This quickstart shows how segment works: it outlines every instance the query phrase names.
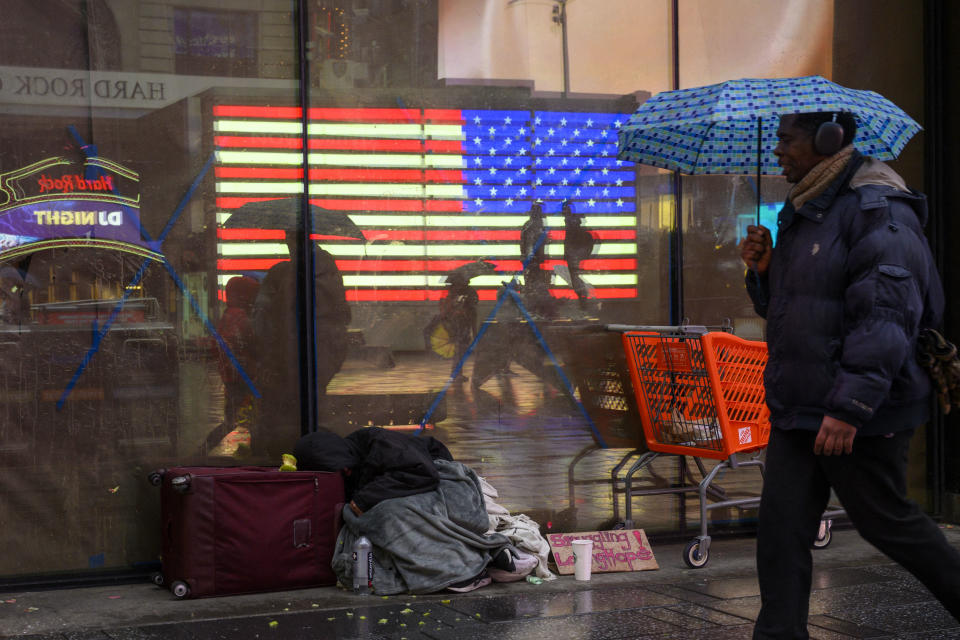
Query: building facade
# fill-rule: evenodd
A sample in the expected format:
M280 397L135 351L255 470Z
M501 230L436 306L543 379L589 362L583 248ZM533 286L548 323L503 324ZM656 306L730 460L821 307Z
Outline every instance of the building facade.
M634 392L625 376L619 334L606 326L697 324L760 340L764 331L746 296L737 245L747 223L774 218L788 187L782 179L739 176L684 177L616 159L616 131L644 99L658 92L745 77L821 76L886 95L924 126L894 165L910 184L930 194L933 216L929 232L950 292L960 280L949 248L958 235L947 205L956 194L957 161L945 151L959 133L945 115L957 104L958 52L947 36L959 13L949 2L810 0L759 3L748 0L587 0L538 3L525 0L12 0L0 33L0 480L2 548L0 582L147 570L160 562L159 496L146 474L172 464L276 464L303 431L322 426L343 434L368 425L430 432L499 489L502 504L558 531L610 527L623 513L623 499L605 479L624 456L644 445ZM960 444L948 416L918 430L911 459L910 494L935 515L958 518ZM670 496L646 496L633 501L635 522L653 535L684 532L696 505ZM755 513L714 511L718 528L749 529ZM656 477L674 480L689 469L667 458L653 468ZM535 272L529 271L530 229L545 229ZM728 479L731 492L757 493L757 478ZM283 273L285 297L268 298L269 273ZM956 303L949 299L947 334L960 335ZM468 294L454 288L452 273L466 274ZM460 294L465 307L451 316L451 301ZM332 313L339 300L350 313Z

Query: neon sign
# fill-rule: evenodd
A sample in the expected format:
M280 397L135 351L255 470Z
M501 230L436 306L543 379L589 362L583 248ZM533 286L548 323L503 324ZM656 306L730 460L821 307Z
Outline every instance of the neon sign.
M636 166L616 159L616 130L629 113L520 110L389 108L310 108L307 114L306 168L304 163L302 110L293 107L222 104L213 106L217 223L225 224L233 211L247 203L306 195L315 206L346 213L362 231L364 239L319 239L320 244L337 260L351 302L417 301L436 300L445 295L445 273L479 258L495 263L496 271L470 280L481 299L494 300L503 281L521 269L520 232L534 202L541 201L549 234L543 268L563 267L564 224L560 204L569 201L597 242L592 256L581 263L582 276L598 299L637 299L639 292ZM236 274L265 271L288 256L282 230L218 228L218 281L221 288ZM553 279L551 294L559 298L574 298L572 287L559 276Z
M80 173L71 161L62 157L52 157L13 171L0 175L0 252L0 258L8 259L43 249L62 247L98 247L121 251L156 260L163 259L142 236L139 214L139 177L136 172L101 157L87 157Z

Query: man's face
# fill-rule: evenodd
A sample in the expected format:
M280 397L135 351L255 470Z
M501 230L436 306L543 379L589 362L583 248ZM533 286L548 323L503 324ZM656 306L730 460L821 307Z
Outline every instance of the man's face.
M804 129L795 125L795 115L786 115L781 117L779 126L777 131L778 143L774 150L787 181L791 183L797 183L816 165L826 157L815 152L813 142L813 135Z

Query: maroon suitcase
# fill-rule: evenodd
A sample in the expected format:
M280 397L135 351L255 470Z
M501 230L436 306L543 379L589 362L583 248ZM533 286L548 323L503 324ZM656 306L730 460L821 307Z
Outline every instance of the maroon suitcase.
M331 567L344 499L343 479L340 473L316 472L280 472L274 468L252 467L219 468L215 467L175 467L151 474L151 481L161 486L162 573L154 576L155 583L169 587L177 598L200 597L333 585L337 581Z

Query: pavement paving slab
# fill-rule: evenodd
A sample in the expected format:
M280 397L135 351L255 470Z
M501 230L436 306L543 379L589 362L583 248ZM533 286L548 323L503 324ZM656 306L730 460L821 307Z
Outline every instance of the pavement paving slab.
M754 538L714 538L707 567L690 570L681 560L684 543L652 544L660 569L651 571L594 574L590 581L577 581L569 575L538 585L525 582L492 585L469 593L440 593L427 595L359 596L335 587L177 601L168 591L149 584L137 584L0 593L0 639L37 640L439 640L712 640L749 639L760 602L754 565ZM960 640L960 623L952 618L918 581L867 544L851 529L835 529L832 546L815 552L809 631L813 640L840 640L850 638ZM960 529L942 527L949 540L960 549Z

